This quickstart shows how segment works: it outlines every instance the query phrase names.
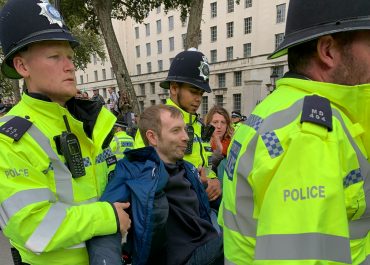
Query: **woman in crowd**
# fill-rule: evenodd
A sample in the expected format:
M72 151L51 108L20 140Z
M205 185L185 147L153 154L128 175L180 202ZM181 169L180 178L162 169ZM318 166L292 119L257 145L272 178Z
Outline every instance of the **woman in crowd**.
M220 180L222 177L222 170L219 170L218 167L220 163L226 156L233 132L233 129L231 125L231 121L230 116L226 109L220 106L213 106L209 111L206 117L206 124L210 124L214 126L215 130L212 136L211 141L211 146L213 151L212 162L212 169L216 172Z

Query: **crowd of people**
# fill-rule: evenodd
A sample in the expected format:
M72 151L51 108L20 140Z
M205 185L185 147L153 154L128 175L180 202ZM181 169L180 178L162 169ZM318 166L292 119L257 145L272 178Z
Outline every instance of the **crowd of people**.
M166 103L146 108L140 116L133 114L129 96L109 88L107 103L96 89L92 97L76 88L75 67L73 63L74 49L79 43L66 26L58 11L48 1L28 0L8 0L0 13L0 40L4 54L1 70L6 77L16 79L23 78L26 86L20 102L10 110L0 103L0 225L5 236L10 240L15 264L50 265L151 264L155 265L288 264L302 265L335 264L370 264L369 226L370 200L369 160L370 146L370 73L370 1L328 0L290 0L285 39L269 57L273 59L288 54L289 71L277 83L277 89L258 105L247 118L238 110L228 111L221 106L213 106L203 118L197 114L204 93L212 93L209 83L210 69L206 56L195 48L178 53L172 61L167 77L159 85L170 92Z

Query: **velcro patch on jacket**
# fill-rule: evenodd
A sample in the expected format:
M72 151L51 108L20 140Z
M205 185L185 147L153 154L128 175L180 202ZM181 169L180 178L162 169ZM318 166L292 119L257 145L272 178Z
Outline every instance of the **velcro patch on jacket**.
M317 124L326 127L328 131L332 131L332 111L329 100L325 98L315 95L310 96L306 96L304 99L303 108L301 118L301 123L305 122L309 122Z
M28 130L32 125L32 122L24 118L18 117L16 116L4 124L0 127L0 133L4 134L13 139L18 142L21 138Z

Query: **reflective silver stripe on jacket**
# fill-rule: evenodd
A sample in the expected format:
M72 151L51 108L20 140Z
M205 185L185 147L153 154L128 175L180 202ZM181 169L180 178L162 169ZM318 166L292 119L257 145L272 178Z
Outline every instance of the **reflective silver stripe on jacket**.
M113 137L116 143L116 150L113 154L117 155L115 154L121 154L120 149L120 142L118 137L116 136Z
M69 170L54 151L51 146L49 139L33 124L27 132L40 146L48 156L54 172L54 179L56 187L56 194L58 202L52 204L48 212L25 244L27 248L35 252L43 252L52 239L64 219L66 215L66 209L73 205L88 203L97 201L97 197L83 202L75 203L74 200L72 182L72 176ZM20 205L18 210L14 208L11 212L13 215L22 208L33 203L28 200L28 204ZM34 202L44 201L46 197L46 192L43 192L38 199L34 198ZM5 116L0 119L0 122L5 122L13 118L15 116ZM53 193L53 197L49 202L55 202L55 196ZM74 247L83 247L85 243L82 243ZM24 194L33 191L27 189ZM16 194L7 199L13 200L13 198Z
M46 188L41 188L39 189L35 189L23 190L16 193L1 203L0 208L0 214L6 224L10 218L19 211L28 205L44 201L55 202L56 198L52 191Z
M358 239L363 238L367 235L370 230L370 180L369 176L370 172L370 167L369 163L365 157L362 153L347 129L343 120L340 114L337 110L333 109L333 114L340 122L344 131L352 146L355 151L357 158L359 162L360 170L362 177L364 181L363 185L364 195L365 193L366 208L363 215L359 219L350 221L349 226L350 224L350 239Z
M226 265L236 265L236 264L228 260L227 259L225 256L224 263Z
M51 207L46 215L24 245L33 252L40 253L44 251L44 250L50 242L53 236L63 221L66 215L66 209L70 206L62 203L58 202L51 205Z
M365 260L361 263L359 264L362 265L370 265L370 255L369 253Z
M348 238L317 233L307 233L303 234L292 234L286 235L282 234L261 236L257 237L255 253L255 259L258 260L328 260L351 264L351 255Z

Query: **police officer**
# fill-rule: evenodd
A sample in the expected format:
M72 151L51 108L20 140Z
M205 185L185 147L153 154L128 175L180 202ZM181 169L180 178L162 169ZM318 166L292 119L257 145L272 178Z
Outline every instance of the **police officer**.
M92 237L127 231L130 225L130 219L123 209L129 206L125 203L117 203L97 202L107 182L109 157L113 156L108 146L111 139L110 133L116 118L98 102L73 99L76 93L75 68L73 62L73 48L79 44L64 24L59 12L47 1L29 0L9 0L2 9L0 15L0 39L5 57L1 65L1 71L5 76L15 79L24 78L27 89L19 103L6 115L0 119L0 205L0 222L4 235L8 237L12 245L19 250L23 262L27 264L74 264L85 265L89 263L84 241Z
M201 171L203 181L207 186L206 190L210 201L215 201L221 196L221 186L219 181L216 176L215 172L209 170L208 163L211 167L210 160L212 153L209 143L211 132L209 136L205 135L207 131L206 127L203 127L203 138L202 135L202 124L196 112L200 106L204 92L210 93L209 80L209 68L208 61L204 54L198 51L194 47L176 55L170 67L167 78L159 84L162 87L170 90L170 97L165 104L174 106L180 109L184 117L184 121L187 126L189 138L188 147L184 159L190 162ZM135 139L135 147L141 147L144 145L138 132Z
M242 121L242 117L243 117L239 111L235 111L235 110L231 112L231 117L232 125L234 129L235 132L239 127L241 124L240 122Z
M226 173L224 177L224 194L219 219L223 223L226 264L357 264L370 264L369 218L370 202L369 154L370 148L370 0L351 1L347 0L291 0L288 12L285 39L270 58L288 55L289 72L277 82L277 89L258 105L247 120L247 126L241 126L234 136L227 163Z
M115 124L114 127L115 134L110 144L110 147L112 151L116 156L117 160L122 159L124 155L123 156L124 151L132 149L134 145L134 141L133 138L126 133L128 126L124 119L122 115L119 115Z

